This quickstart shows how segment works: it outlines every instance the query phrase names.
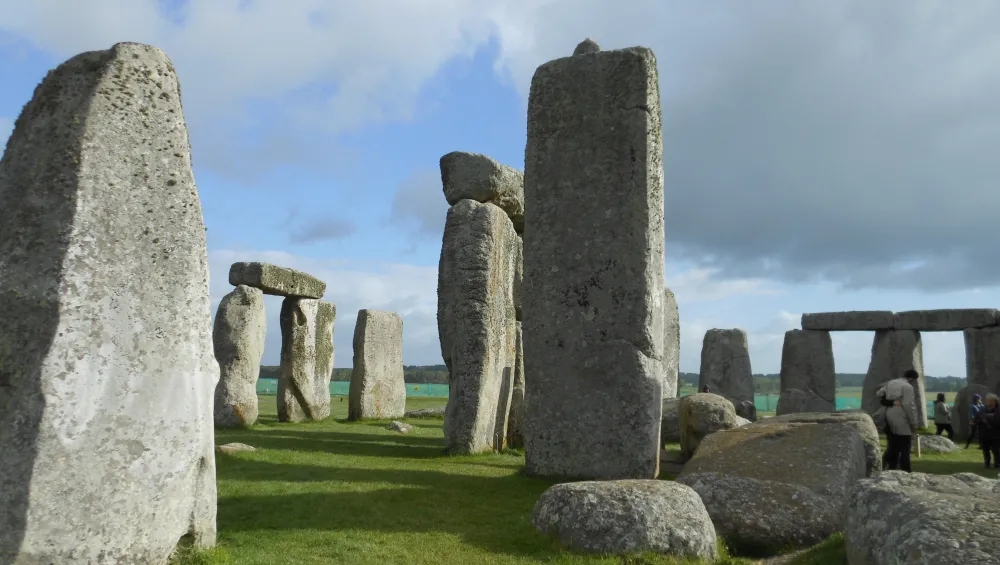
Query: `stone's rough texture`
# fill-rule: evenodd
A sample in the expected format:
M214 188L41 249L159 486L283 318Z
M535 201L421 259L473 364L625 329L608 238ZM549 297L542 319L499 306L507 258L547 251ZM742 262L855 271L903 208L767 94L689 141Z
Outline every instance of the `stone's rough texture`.
M546 490L536 504L532 516L532 523L541 534L556 537L563 546L582 552L619 555L652 552L682 557L712 561L717 558L716 532L703 503L691 488L673 482L653 480L621 480L617 481L590 481L555 485Z
M349 420L398 418L404 416L406 395L403 367L402 343L403 339L403 321L397 313L365 309L358 312L353 342L354 354L349 395L348 416Z
M334 327L336 316L336 308L334 304L320 300L317 307L315 358L315 393L316 419L324 419L330 417L330 385L334 363Z
M523 448L524 396L525 387L524 382L523 339L522 322L516 322L516 344L513 388L510 409L510 413L507 424L508 446L512 448Z
M920 435L920 445L922 453L950 453L957 448L954 442L944 436L932 435ZM911 446L911 451L916 452L916 442L914 441Z
M951 422L956 440L961 441L969 438L971 430L970 424L972 396L979 393L985 405L986 396L990 392L987 388L981 385L970 384L958 391L954 399L954 403L951 414Z
M462 152L451 152L440 158L440 168L444 192L448 204L453 206L463 199L468 199L483 203L491 203L501 208L512 222L517 233L522 233L524 229L524 186L523 173L516 169L498 163L490 157L481 154Z
M733 403L739 415L750 420L755 420L755 412L753 403L754 391L746 331L739 329L711 329L706 332L703 342L699 381L699 390L707 384L713 393L726 397Z
M1000 327L995 328L967 329L963 332L965 345L967 380L968 384L981 385L993 392L1000 394Z
M847 331L871 331L893 328L893 311L848 311L846 312L804 313L801 320L801 326L803 330Z
M664 341L663 364L664 369L663 398L677 398L678 390L678 374L680 350L680 337L679 314L676 299L672 291L666 288L664 295Z
M798 412L831 412L835 410L835 398L836 380L831 335L826 331L790 330L785 333L782 354L780 376L780 395L777 408L777 415Z
M736 423L735 428L743 427L744 426L753 423L753 422L745 418L738 416L736 416L735 421Z
M394 420L386 427L389 429L405 435L412 431L412 425L405 423L400 421Z
M205 231L176 75L165 53L151 46L121 42L110 49L79 54L49 73L19 115L0 164L0 564L163 564L181 537L189 534L197 546L213 545L216 533L216 489L213 426L213 396L220 370L213 354Z
M661 444L672 443L677 443L681 441L681 433L679 411L681 398L664 398L662 401L662 408L660 440Z
M704 439L693 457L676 480L691 487L701 496L718 532L737 553L752 556L772 555L789 547L804 547L816 544L844 527L848 491L852 483L865 477L865 448L861 436L850 426L834 424L799 424L767 420L710 435Z
M902 330L933 331L961 331L967 329L997 326L998 320L998 309L938 309L936 310L923 310L900 312L894 314L893 329Z
M501 385L497 400L497 406L495 412L495 417L493 443L493 449L497 451L503 450L506 446L509 435L508 424L511 411L513 393L514 375L513 367L509 367L502 372L501 379Z
M656 61L652 50L639 47L554 60L539 66L533 77L529 101L525 170L526 236L524 254L524 358L532 377L526 381L525 471L530 475L590 479L654 478L658 473L662 389L664 266L662 130Z
M574 56L583 54L587 54L600 52L600 48L598 44L593 40L587 37L585 40L578 44L574 50L573 54Z
M680 433L681 453L686 458L690 458L695 452L702 440L707 436L718 431L731 429L737 426L735 409L729 400L721 396L710 393L698 393L681 397L678 408Z
M317 299L322 297L326 288L325 282L310 275L296 270L258 262L237 262L232 265L229 274L229 283L233 285L245 285L261 289L266 294L290 297L296 297Z
M805 413L791 414L769 418L765 422L776 424L785 423L808 424L836 424L848 426L858 432L865 444L866 474L870 476L879 473L881 469L881 458L882 454L879 433L871 417L862 411L817 413Z
M918 383L914 388L916 408L920 427L926 426L926 409L922 349L922 344L919 332L911 330L878 330L874 336L870 365L863 384L862 397L862 410L870 414L875 412L880 404L875 392L889 380L901 377L906 370L915 369L920 375Z
M427 408L405 412L404 417L409 419L412 418L444 418L446 407L444 406Z
M512 289L516 320L520 323L523 319L523 314L521 292L524 272L523 265L523 238L518 235L514 250L514 267L515 271Z
M240 443L229 443L227 444L216 446L216 451L229 455L239 452L256 451L256 448L246 444Z
M220 301L213 328L214 353L221 370L221 377L215 390L214 413L215 425L221 427L246 427L255 423L258 416L258 400L256 386L260 371L260 364L263 353L266 327L266 315L262 292L258 289L241 284Z
M506 438L506 430L498 428L497 408L509 405L513 387L504 388L504 383L513 377L516 354L516 324L512 292L516 235L511 224L497 206L465 199L448 210L439 268L438 291L438 324L443 356L450 370L449 399L443 431L448 450L453 453L474 453L493 449L498 438ZM500 418L501 427L507 422Z
M968 473L941 475L888 471L877 477L859 481L852 487L844 537L849 565L880 565L887 564L926 565L954 564L973 565L993 565L1000 554L1000 521L997 517L997 510L1000 506L1000 482Z
M314 299L286 297L282 302L279 318L282 342L280 356L280 371L277 389L277 410L279 422L299 422L320 418L320 412L316 395L315 376L316 354L316 325L319 300Z

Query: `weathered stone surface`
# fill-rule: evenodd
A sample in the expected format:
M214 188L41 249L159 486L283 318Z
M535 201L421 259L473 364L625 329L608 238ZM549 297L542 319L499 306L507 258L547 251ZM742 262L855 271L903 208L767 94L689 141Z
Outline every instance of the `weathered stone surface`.
M981 385L972 384L960 389L956 394L951 414L951 423L954 431L955 440L960 441L968 439L972 429L970 425L972 396L975 394L979 394L985 405L986 396L990 391L985 387Z
M920 435L920 445L922 453L952 453L957 447L954 442L944 436L932 435ZM911 451L916 453L916 440L911 445Z
M968 473L941 475L888 471L877 477L859 481L851 489L846 528L844 535L849 565L939 565L943 564L986 565L995 564L1000 553L1000 521L996 510L1000 507L1000 482Z
M513 282L513 298L516 320L519 322L523 321L523 313L521 291L523 280L524 271L523 266L523 238L518 235L514 250L515 254L514 259L514 266L515 272Z
M681 433L679 411L681 398L664 398L662 401L662 408L660 440L661 444L674 443L680 443Z
M334 364L335 349L334 342L334 328L336 316L336 308L334 304L320 300L317 306L315 359L315 393L316 419L324 419L329 417L331 413L330 402L331 398L329 386L331 381Z
M713 561L717 558L716 532L703 503L691 488L673 482L653 480L620 480L616 481L590 481L555 485L546 490L536 504L532 516L532 524L544 535L554 536L563 546L586 553L625 554L653 552L681 557Z
M256 386L260 371L260 364L263 353L266 328L266 317L263 293L258 289L241 284L222 299L218 307L213 330L214 355L220 365L221 377L215 390L214 405L214 422L217 427L249 427L258 420L258 400Z
M739 329L711 329L706 332L703 342L699 380L699 390L707 384L713 393L723 396L731 401L740 416L752 420L756 419L753 401L754 391L746 331Z
M448 204L453 206L463 199L468 199L483 203L491 203L502 209L513 224L516 233L524 233L524 186L523 173L516 169L498 163L486 155L463 152L451 152L440 158L440 168L444 192Z
M573 53L574 56L579 55L585 54L596 53L600 51L599 45L593 40L587 37L585 40L578 44Z
M507 447L508 433L508 423L511 410L513 392L514 376L514 367L508 367L503 372L501 376L501 384L495 412L495 418L493 444L494 450L500 451Z
M735 424L734 428L738 428L753 423L752 421L737 415L735 419Z
M405 418L444 418L446 406L441 406L439 407L425 408L406 412L404 415Z
M398 418L404 416L406 396L403 366L402 342L403 338L403 320L397 313L364 309L358 312L353 341L354 354L349 395L348 416L349 420Z
M523 448L524 396L525 387L524 382L523 339L522 323L517 321L516 328L515 357L513 390L511 401L510 414L508 420L508 446L512 448Z
M240 285L245 285L261 289L266 294L290 297L310 298L315 299L322 298L326 288L325 282L309 274L292 269L259 262L237 262L232 265L229 274L229 283L235 286Z
M249 452L256 451L256 448L246 444L235 442L217 446L216 451L229 455L240 452Z
M680 336L679 315L676 298L670 289L665 289L664 309L664 341L663 364L664 371L663 398L677 398L680 348Z
M835 410L836 381L832 341L828 331L790 330L785 333L782 354L780 377L780 395L777 407L777 414L800 412L831 412Z
M662 134L656 61L651 50L639 47L558 59L539 66L533 77L529 102L525 174L526 233L524 255L524 358L532 378L526 380L525 470L529 475L590 479L654 478L657 474L663 374L663 223Z
M698 393L681 397L678 410L679 417L681 452L685 458L689 458L694 454L702 440L707 436L718 431L731 429L737 426L735 409L730 401L722 396L710 393Z
M807 313L802 314L801 326L803 330L844 331L872 331L886 329L893 329L893 311L847 311L841 312Z
M861 411L841 411L839 412L817 413L800 413L778 416L767 419L767 423L777 424L784 423L811 424L836 424L849 426L858 432L865 444L866 474L868 476L879 473L881 469L881 461L882 453L879 432L876 428L871 416Z
M493 449L497 435L506 438L506 430L497 428L497 413L502 391L508 399L513 387L504 388L505 379L512 378L516 355L516 324L513 300L514 258L517 238L511 223L497 206L467 199L459 202L448 211L439 266L438 293L438 324L443 356L450 370L449 400L444 425L444 435L448 450L453 453L474 453Z
M998 309L985 309L947 309L925 310L898 312L894 314L893 329L902 330L931 331L960 331L972 328L983 328L998 325Z
M389 429L405 435L412 431L412 425L397 420L393 420L387 427Z
M194 177L177 76L166 54L152 46L120 42L108 50L82 53L49 72L19 116L0 162L0 564L163 564L181 537L189 534L198 546L214 545L216 530L216 488L212 401L220 370L213 354L205 227Z
M920 375L918 383L914 388L916 408L921 427L926 425L926 396L925 392L921 338L919 332L911 330L878 330L874 336L871 361L863 384L862 397L862 409L871 415L879 408L879 401L875 394L877 390L889 380L901 377L906 370L915 369Z
M278 419L282 422L300 422L319 418L320 413L316 396L316 345L318 300L305 298L286 297L282 302L279 318L282 340L280 356L280 371L276 395Z
M982 385L992 392L1000 393L1000 327L978 329L966 329L963 333L965 345L967 380L968 384Z
M701 497L718 532L736 553L752 556L767 556L788 548L811 546L844 528L848 492L851 484L865 476L865 449L861 436L852 427L838 424L802 424L773 422L768 420L713 434L703 439L697 451L676 480L693 488Z

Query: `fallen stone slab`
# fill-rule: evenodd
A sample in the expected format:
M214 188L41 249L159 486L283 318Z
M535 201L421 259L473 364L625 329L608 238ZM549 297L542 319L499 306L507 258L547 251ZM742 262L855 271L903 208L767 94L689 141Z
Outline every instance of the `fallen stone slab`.
M879 433L870 415L861 411L843 411L823 413L799 413L776 416L768 419L766 423L827 424L836 424L848 426L858 432L865 444L866 475L870 476L880 472L882 453Z
M407 418L419 419L422 418L443 418L446 410L446 406L421 409L406 412L403 417Z
M402 354L403 322L401 317L393 312L364 309L358 312L353 342L354 360L349 391L348 420L401 418L404 414L406 397Z
M405 435L412 431L412 425L399 421L394 420L386 427L389 429Z
M326 287L325 282L304 272L260 262L237 262L232 265L229 274L229 283L234 286L245 285L258 288L266 294L282 296L318 299L323 297Z
M846 311L843 312L803 313L801 321L801 329L806 330L847 331L871 331L885 329L894 329L893 312L889 311Z
M216 451L229 455L240 452L249 452L256 451L255 447L242 443L235 442L217 446Z
M697 393L680 398L678 411L679 417L681 452L685 458L689 458L694 454L705 437L716 432L737 427L737 416L733 404L727 399L719 395L708 393Z
M951 453L957 449L956 443L944 436L934 435L919 435L919 440L922 453ZM911 444L911 451L916 454L916 440Z
M461 200L468 199L483 203L491 203L501 208L512 222L517 233L524 233L524 186L523 173L517 169L500 164L490 157L481 154L455 151L442 156L439 163L445 196L449 205L454 206Z
M844 539L849 565L938 565L942 564L995 565L1000 554L1000 522L997 511L1000 506L1000 481L968 473L941 475L887 471L876 477L859 481L852 486Z
M545 491L535 506L532 515L532 523L541 534L555 537L564 547L582 552L617 555L653 552L684 558L712 560L717 558L716 532L703 503L692 489L674 482L654 480L619 480L615 481L591 481L554 485Z
M213 326L214 355L220 366L221 376L215 391L214 410L214 421L216 426L221 428L248 427L256 423L258 416L257 384L265 342L266 316L262 290L241 284L221 299Z
M922 310L898 312L894 314L893 329L901 330L932 331L960 331L965 329L998 326L998 309L983 309L948 309Z

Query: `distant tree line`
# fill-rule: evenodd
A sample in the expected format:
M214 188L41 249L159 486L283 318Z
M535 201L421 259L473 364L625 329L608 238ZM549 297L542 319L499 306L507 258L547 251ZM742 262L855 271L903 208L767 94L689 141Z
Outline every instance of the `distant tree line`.
M422 384L448 384L448 373L446 365L433 365L431 366L404 366L404 379L405 383ZM278 379L280 372L280 366L267 366L261 365L259 374L259 378ZM334 368L331 381L350 381L352 369L348 368Z
M950 376L942 377L925 376L925 391L930 392L955 392L967 385L967 378ZM754 374L753 377L756 394L767 394L776 395L780 393L780 374ZM863 386L865 374L845 374L837 373L836 378L837 388L858 387ZM693 373L679 373L679 378L687 387L696 388L698 384L699 374Z

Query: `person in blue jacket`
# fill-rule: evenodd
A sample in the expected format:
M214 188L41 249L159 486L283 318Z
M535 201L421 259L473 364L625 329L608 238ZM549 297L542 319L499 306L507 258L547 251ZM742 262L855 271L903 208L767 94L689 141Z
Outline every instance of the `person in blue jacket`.
M972 402L970 406L969 418L970 422L969 423L970 433L965 448L968 449L973 439L977 439L977 431L976 418L979 413L983 411L985 407L982 401L981 395L977 394L973 394L972 398Z

